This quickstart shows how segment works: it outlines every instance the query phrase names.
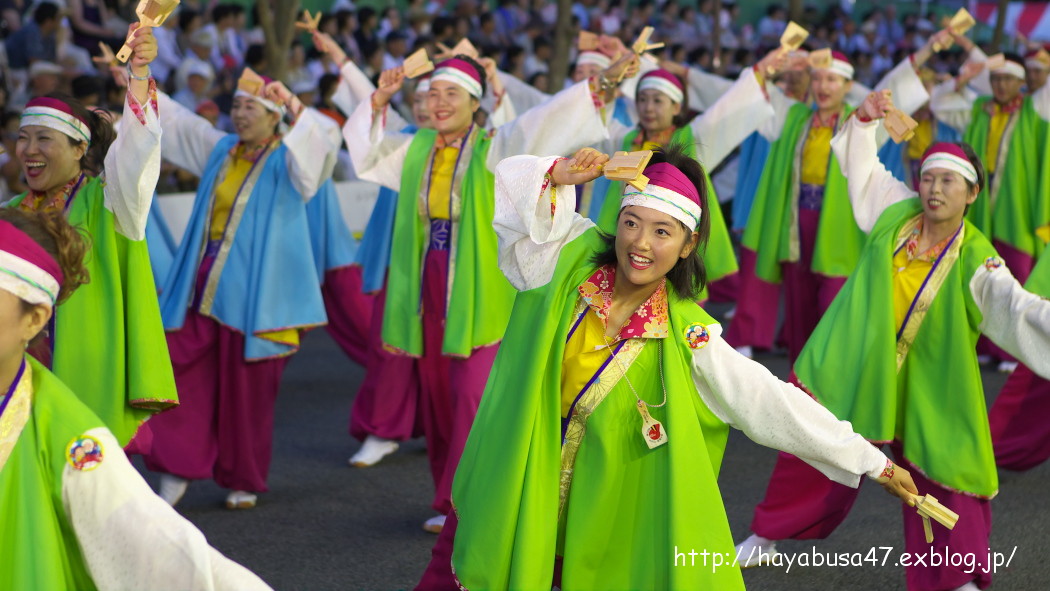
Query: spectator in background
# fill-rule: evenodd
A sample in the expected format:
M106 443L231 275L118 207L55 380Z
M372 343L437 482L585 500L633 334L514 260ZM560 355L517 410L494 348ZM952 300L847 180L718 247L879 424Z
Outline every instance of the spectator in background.
M193 34L203 26L203 19L200 13L190 8L180 8L178 12L178 26L176 38L180 51L180 55L186 55L190 50L191 38Z
M544 35L535 39L533 46L533 52L525 58L524 65L524 75L530 79L537 73L545 73L549 71L549 61L552 55L552 43L550 39Z
M81 75L72 79L71 84L71 93L73 97L88 107L102 107L106 104L103 100L105 92L105 83L103 79L98 76L90 75Z
M353 36L362 55L369 56L381 47L381 40L377 33L378 23L378 18L375 9L368 7L364 7L358 13L358 28L353 32Z
M192 71L200 73L206 71L210 74L204 77L214 80L215 72L210 61L210 57L214 46L214 38L208 30L203 28L196 30L190 40L190 50L176 71L175 86L178 91L187 88L188 75Z
M41 60L53 62L57 61L56 47L58 31L62 16L58 5L50 2L42 2L36 6L33 12L33 18L5 40L9 67L13 70L26 70L34 61Z
M385 70L394 68L402 65L406 56L408 47L406 35L399 30L394 30L386 35L385 42L385 51L383 59L383 69Z
M361 62L363 55L357 42L355 34L357 27L357 19L353 11L349 10L342 10L335 13L337 34L333 36L349 57L357 63Z
M179 46L178 40L179 32L177 28L181 20L181 14L179 18L168 18L161 27L154 28L153 32L158 46L158 56L151 65L152 75L162 88L166 85L172 73L177 69L183 58L183 52Z
M895 4L888 4L884 11L876 10L873 15L878 16L877 23L878 29L877 33L878 37L890 45L897 46L904 37L904 28L897 14L897 9Z
M286 78L287 85L292 92L297 93L292 87L301 87L301 85L306 84L313 87L315 83L315 79L306 63L306 53L303 44L297 40L293 41L289 50ZM303 102L306 104L312 106L312 103Z
M98 45L100 41L109 45L116 51L124 42L123 32L111 30L108 25L111 21L111 16L104 0L68 0L69 18L73 33L73 42L78 46L86 50L92 55L98 55L100 51Z
M402 32L403 26L400 10L396 7L390 6L383 11L383 16L379 24L377 35L381 38L387 38L390 33L397 32Z
M183 73L185 77L185 85L173 95L172 99L193 112L202 102L211 98L211 91L215 74L208 64L197 62L193 62Z
M785 30L787 25L786 18L786 12L783 6L778 4L768 6L766 15L759 22L757 28L758 44L762 47L773 47L779 45L779 39Z
M37 60L29 68L29 75L28 98L40 96L62 90L64 81L63 77L64 71L59 65L49 61Z
M257 72L261 72L266 70L268 66L268 63L265 56L265 50L263 45L254 44L248 47L245 57L245 66L248 67Z

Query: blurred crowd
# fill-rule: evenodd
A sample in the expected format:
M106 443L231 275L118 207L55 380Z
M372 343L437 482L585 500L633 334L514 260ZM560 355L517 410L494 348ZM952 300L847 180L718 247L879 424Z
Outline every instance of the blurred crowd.
M504 71L546 92L550 90L557 4L546 0L449 1L411 0L401 8L357 6L349 0L334 0L323 13L318 28L332 37L373 81L383 70L398 66L416 49L426 46L435 55L439 42L450 47L465 37ZM8 0L0 3L4 41L0 46L0 112L4 145L9 153L17 131L18 113L29 98L56 91L66 92L86 103L119 111L123 98L120 76L111 76L99 43L116 52L122 44L137 3L131 0ZM579 0L572 5L572 29L619 37L629 45L645 25L655 27L654 40L666 43L659 58L732 78L778 44L789 18L782 4L771 5L755 22L742 21L739 2L704 0L697 5L669 0ZM151 70L160 88L222 129L232 132L228 115L237 79L245 65L261 73L272 73L264 47L267 38L258 24L257 5L184 0L176 12L155 32L160 53ZM837 2L824 9L809 6L800 22L811 33L805 47L812 50L830 47L849 56L856 69L856 80L869 86L934 33L941 15L928 18L915 13L899 14L893 3L864 14L846 13ZM296 38L288 52L283 81L306 104L312 104L341 122L345 117L330 99L339 81L339 67L304 34ZM941 76L954 74L965 57L959 50L937 54L928 65ZM158 191L194 190L194 178L167 170ZM6 184L0 199L23 190L16 167L5 161L0 171Z

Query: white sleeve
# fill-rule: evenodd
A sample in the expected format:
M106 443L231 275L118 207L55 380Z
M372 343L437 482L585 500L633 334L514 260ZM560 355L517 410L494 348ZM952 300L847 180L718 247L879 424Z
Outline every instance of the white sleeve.
M907 57L891 70L879 81L874 90L878 91L889 89L892 93L892 98L896 107L901 111L909 115L914 113L930 100L930 96L912 64L911 58Z
M988 69L984 67L974 78L970 80L969 84L978 94L983 96L993 94L990 79L990 73ZM972 62L983 63L987 61L988 57L978 45L974 45L967 57L966 62Z
M774 114L772 118L767 118L758 127L759 133L767 140L771 142L775 141L779 138L787 119L789 111L798 101L786 95L779 87L767 80L764 86L764 90L770 104L773 108Z
M127 91L123 116L119 126L119 130L104 159L103 169L105 174L104 205L115 217L116 231L133 241L145 239L145 227L153 197L155 193L160 171L162 131L158 114L150 103L139 106L131 93ZM134 101L143 119L131 108Z
M858 487L860 474L876 479L886 466L886 456L860 435L855 433L848 421L840 421L832 413L795 386L780 381L762 365L747 358L736 351L719 336L720 328L716 325L708 345L694 352L692 367L693 379L703 401L717 417L733 427L741 430L756 443L796 455L834 481L852 487Z
M499 241L499 265L504 274L516 288L523 291L543 285L550 281L561 249L595 224L575 212L576 200L575 186L545 186L545 175L557 158L522 155L504 159L496 166L495 211L493 225ZM556 204L553 218L551 214L552 195Z
M879 120L863 123L856 117L850 117L831 141L831 146L842 173L846 178L848 191L856 222L863 232L869 232L885 209L895 203L915 196L914 192L905 184L889 173L878 157L876 134L881 125Z
M403 164L414 135L387 130L383 120L393 111L388 106L379 116L373 117L370 99L361 102L350 115L343 127L343 135L358 179L370 181L399 191Z
M513 102L515 109L519 111L524 112L550 99L552 95L543 92L512 75L502 71L498 71L497 74L504 86L506 94Z
M517 112L514 103L509 94L505 91L503 97L499 98L493 97L489 101L489 114L487 127L490 129L496 129L514 120L517 116Z
M983 316L979 330L997 345L1015 357L1043 378L1050 379L1050 301L1025 290L1004 264L995 268L989 269L983 266L976 270L970 282L970 289L976 304Z
M487 162L488 169L494 170L497 164L506 157L522 154L558 154L567 155L579 148L595 144L607 138L606 124L599 109L594 104L588 81L582 81L555 95L549 100L521 114L515 119L496 130L491 141Z
M198 177L203 175L206 164L213 150L220 140L228 134L217 129L207 120L195 114L162 92L158 92L160 126L165 130L162 137L162 158Z
M775 109L762 92L752 68L748 68L743 72L735 83L708 109L690 123L696 143L697 158L707 170L713 170L742 142L765 122L775 116Z
M1031 99L1033 103L1033 107L1037 114L1045 121L1050 119L1050 85L1045 84L1035 92L1031 94Z
M697 68L688 68L687 76L688 103L690 108L700 111L705 111L713 106L734 84L733 80L709 73Z
M949 79L935 86L931 94L930 103L930 108L936 119L943 122L961 133L965 132L971 121L974 101L979 97L967 87L957 92L955 88L956 83L955 79Z
M336 163L341 142L340 130L337 122L308 106L300 113L292 127L282 140L287 148L286 159L293 185L305 201L311 199L322 184L331 177Z
M230 560L210 546L202 533L153 492L128 460L114 436L106 428L96 428L85 433L102 444L103 460L91 470L82 471L66 465L62 485L63 503L91 577L100 591L138 589L183 589L246 591L271 589L261 579L244 567Z

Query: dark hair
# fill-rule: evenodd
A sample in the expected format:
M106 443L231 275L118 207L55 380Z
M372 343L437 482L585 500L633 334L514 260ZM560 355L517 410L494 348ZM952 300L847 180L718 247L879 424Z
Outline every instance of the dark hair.
M42 2L37 6L33 12L33 21L38 25L42 25L50 20L57 20L59 13L59 7L57 4L50 2Z
M245 65L254 68L263 63L266 59L264 46L260 44L253 44L247 47L245 54Z
M105 79L98 76L90 75L81 75L74 78L71 82L71 88L73 96L78 100L82 100L94 95L98 95L101 101L101 96L106 90Z
M183 31L189 26L191 22L201 14L192 8L184 7L180 9L178 16L178 28Z
M64 277L57 299L57 303L63 302L81 285L88 283L89 275L84 263L89 246L86 236L78 229L70 225L61 212L28 212L13 208L0 208L0 219L10 223L37 243L57 261ZM30 311L34 306L23 301L22 304L24 313Z
M703 258L707 246L710 229L710 217L708 213L708 199L707 176L703 166L688 154L689 147L678 143L673 143L665 148L654 151L649 166L659 163L668 163L680 170L696 186L700 199L700 207L704 213L701 217L700 227L695 231L700 235L696 248L685 258L679 259L666 276L671 288L677 297L687 300L695 300L707 284L707 273ZM596 265L617 264L615 241L616 235L600 231L599 235L604 243L604 248L592 256L591 262ZM679 222L689 237L692 230ZM617 216L617 223L623 210Z
M84 155L80 160L80 168L87 173L96 176L101 173L104 160L109 148L116 136L113 126L107 115L102 110L88 109L80 101L62 93L48 93L46 97L62 101L68 105L72 111L74 116L87 123L90 132L91 140ZM75 146L83 142L69 137L70 145Z
M968 189L971 190L976 186L980 192L986 185L986 172L981 160L973 148L968 144L964 142L958 142L957 145L962 149L967 158L974 167L977 174L977 182L973 183L967 182Z

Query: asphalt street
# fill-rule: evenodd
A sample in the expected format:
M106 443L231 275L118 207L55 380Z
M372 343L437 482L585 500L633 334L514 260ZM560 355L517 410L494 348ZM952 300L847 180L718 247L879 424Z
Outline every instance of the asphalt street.
M259 506L249 511L229 511L222 506L226 493L211 482L194 482L177 509L200 528L217 549L251 569L278 590L411 590L428 562L435 536L420 529L423 521L434 514L430 508L432 489L423 441L410 441L377 466L361 469L348 467L347 459L359 446L347 433L349 409L364 371L346 358L325 332L313 331L287 368L277 407L270 491L260 496ZM749 590L904 590L904 569L894 565L903 551L900 505L873 483L865 484L849 517L828 539L815 542L782 542L777 548L800 561L802 555L851 553L851 562L865 557L864 566L784 566L747 569L743 575ZM1001 472L1001 492L992 504L994 524L990 549L1012 557L1008 568L1000 568L993 582L993 590L1050 590L1050 545L1045 542L1050 525L1049 463L1025 473ZM747 536L753 509L763 495L777 454L734 431L730 437L720 478L721 490L736 542ZM786 358L770 354L757 359L783 378L788 374ZM1005 378L991 370L984 371L985 384L990 404ZM145 474L154 486L157 477Z

